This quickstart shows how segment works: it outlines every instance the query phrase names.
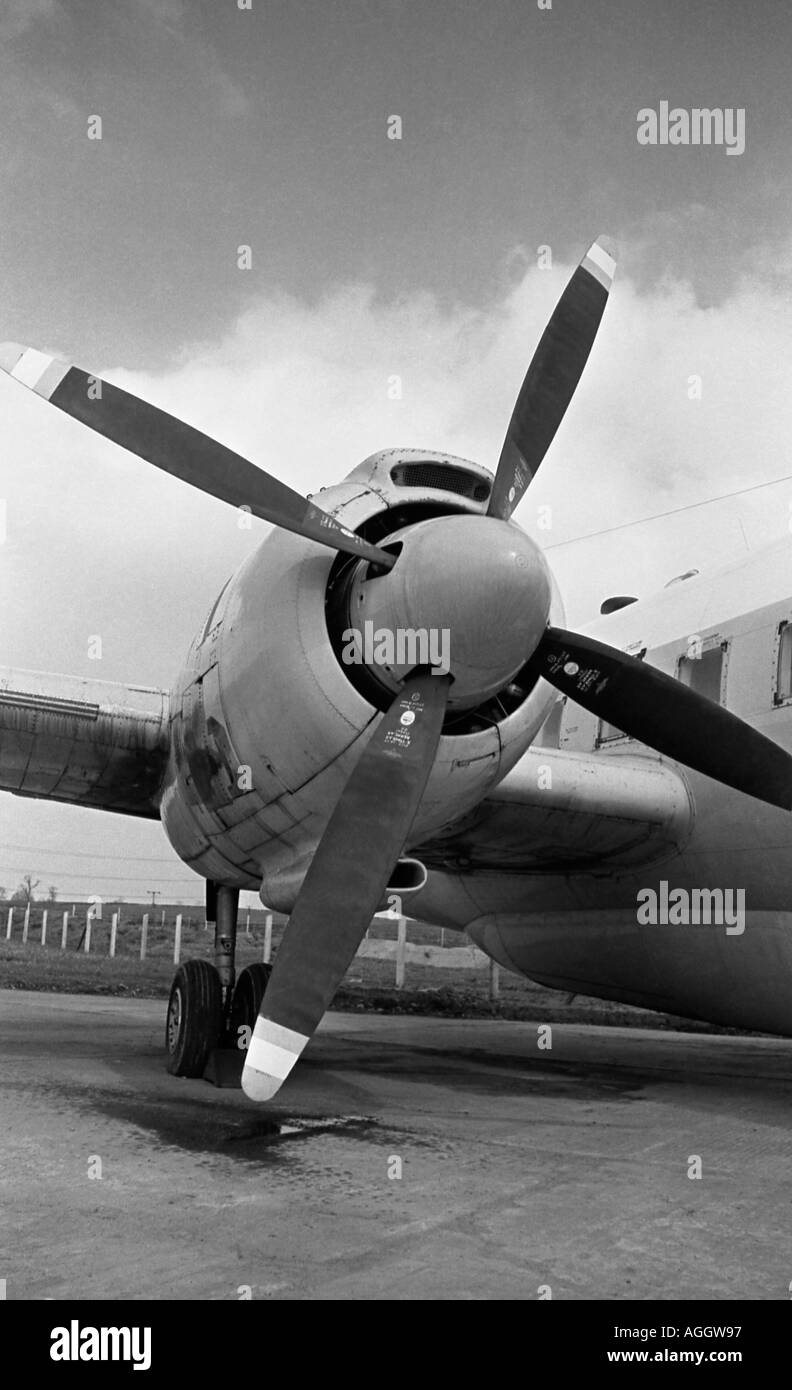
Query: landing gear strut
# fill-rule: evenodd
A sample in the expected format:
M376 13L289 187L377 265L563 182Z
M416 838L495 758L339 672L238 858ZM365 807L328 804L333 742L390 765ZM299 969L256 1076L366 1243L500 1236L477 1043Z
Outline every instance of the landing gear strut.
M219 1050L232 1050L238 1066L243 1059L271 971L271 966L258 963L244 967L236 981L235 962L239 890L206 881L206 923L214 923L214 963L199 959L189 960L179 967L173 981L168 1007L166 1029L167 1069L172 1075L193 1077L203 1076L211 1057Z
M229 1006L235 980L235 961L239 889L212 885L215 907L214 961L223 993L223 1003L226 1013ZM209 907L209 894L207 890L207 910Z

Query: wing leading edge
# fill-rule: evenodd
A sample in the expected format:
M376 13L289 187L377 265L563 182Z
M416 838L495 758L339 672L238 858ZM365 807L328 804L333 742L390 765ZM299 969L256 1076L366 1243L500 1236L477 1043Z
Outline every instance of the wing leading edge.
M0 669L0 789L22 796L65 802L153 819L159 816L159 798L169 752L169 695L163 690L33 672Z
M428 867L456 872L574 873L601 866L611 868L646 864L680 850L692 833L693 809L685 779L675 767L650 754L581 753L534 746L470 816L430 842L410 848Z

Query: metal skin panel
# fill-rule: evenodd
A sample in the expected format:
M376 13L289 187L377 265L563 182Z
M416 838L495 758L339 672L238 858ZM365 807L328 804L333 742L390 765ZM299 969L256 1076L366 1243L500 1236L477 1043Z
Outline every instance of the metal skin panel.
M685 779L678 771L655 756L608 758L533 747L464 822L424 845L415 845L415 853L428 867L509 872L538 870L570 873L661 861L681 852L692 832L693 810Z
M203 658L200 639L194 646L173 698L173 750L162 806L162 821L175 850L199 872L206 873L208 860L199 845L212 843L212 863L225 856L224 880L242 887L260 887L268 905L290 910L307 864L373 727L378 712L353 686L332 648L327 629L325 594L333 559L327 549L284 532L275 532L248 558L224 592L212 619L212 659ZM422 838L470 811L527 748L556 696L543 683L498 727L442 739L412 837ZM393 506L423 503L482 513L486 505L455 494L394 485L389 473L401 460L432 459L469 468L465 462L420 451L391 450L366 460L344 484L321 491L321 505L350 529ZM240 871L240 850L257 865L256 873ZM238 819L232 807L244 794L247 814ZM551 611L562 612L556 591ZM233 784L243 768L243 788Z
M0 674L0 787L16 794L90 806L153 819L158 817L159 794L166 767L168 752L168 696L164 691L27 671L6 671Z
M787 1035L792 1034L792 911L747 911L744 934L727 936L723 927L703 926L637 927L633 910L623 909L534 913L528 921L522 914L479 918L467 927L472 940L502 965L551 988L567 990L724 1025Z

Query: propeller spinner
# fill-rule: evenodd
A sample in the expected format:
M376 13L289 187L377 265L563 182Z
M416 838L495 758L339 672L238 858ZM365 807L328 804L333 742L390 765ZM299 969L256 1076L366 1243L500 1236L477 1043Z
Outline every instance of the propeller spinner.
M361 563L351 581L346 602L347 629L360 635L359 647L377 652L377 633L428 634L432 661L453 677L448 699L449 707L458 710L476 707L507 685L524 663L526 651L534 651L546 627L552 588L545 558L535 543L522 530L492 518L463 514L422 521L395 533L386 544L399 552L395 566L384 575ZM413 645L404 641L394 660L374 661L368 669L385 691L394 695L417 663Z

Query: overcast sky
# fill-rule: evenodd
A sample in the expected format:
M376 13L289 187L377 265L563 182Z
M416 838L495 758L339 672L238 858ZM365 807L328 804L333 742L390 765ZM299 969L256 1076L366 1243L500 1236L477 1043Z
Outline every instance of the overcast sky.
M554 0L549 12L527 0L253 0L250 12L231 0L4 0L0 9L0 337L29 343L99 372L194 423L306 491L340 478L372 450L395 443L449 449L494 467L514 399L540 332L574 264L597 233L610 233L621 248L616 286L578 394L518 520L548 545L572 623L586 622L609 592L648 593L688 567L712 565L785 534L791 513L792 482L569 545L564 542L792 473L792 267L789 68L792 22L786 0ZM4 378L0 383L0 495L8 500L8 537L0 549L2 664L167 686L222 582L265 530L239 531L234 512L121 453ZM200 884L174 857L159 826L0 795L0 883L12 890L27 868L67 893L152 890L195 898ZM638 110L660 104L745 108L745 153L731 157L723 147L646 147L636 140ZM537 506L552 506L552 532L535 531ZM388 376L403 376L403 400L388 400ZM252 269L237 268L238 246L252 247ZM87 657L92 635L102 635L102 662ZM387 139L390 116L401 116L402 140ZM538 247L551 247L552 269L537 268ZM103 139L87 139L89 118L99 115ZM690 399L690 378L701 377L701 399Z

